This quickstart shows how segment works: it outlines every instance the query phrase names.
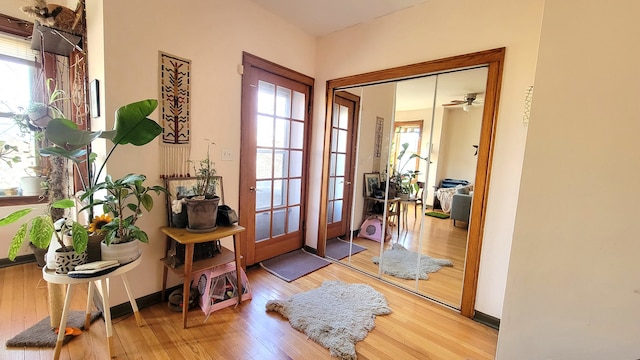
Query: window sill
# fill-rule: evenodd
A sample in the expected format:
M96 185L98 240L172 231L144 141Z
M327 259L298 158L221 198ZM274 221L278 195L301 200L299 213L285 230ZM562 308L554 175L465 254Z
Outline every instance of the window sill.
M45 198L40 198L40 196L0 196L0 207L9 206L29 205L36 204L46 204L48 200Z

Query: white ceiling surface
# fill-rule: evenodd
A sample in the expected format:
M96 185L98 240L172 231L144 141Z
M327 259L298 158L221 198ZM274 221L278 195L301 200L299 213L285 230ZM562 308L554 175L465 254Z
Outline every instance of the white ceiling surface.
M311 35L321 36L381 17L423 3L429 0L278 0L251 0L255 3L295 25ZM464 95L468 93L481 93L485 90L487 73L485 69L456 72L440 75L438 81L438 94L437 105L441 105L452 100L464 100ZM418 79L399 82L397 90L396 108L398 111L431 108L433 103L434 89L434 77L427 77ZM483 99L483 95L478 95L478 99Z
M251 0L269 11L278 15L308 33L315 36L323 36L333 32L408 8L425 2L428 0Z
M465 94L476 93L478 101L483 101L488 71L487 67L479 68L447 73L438 75L437 80L437 93L436 90L436 77L432 76L402 81L398 82L396 92L396 111L403 111L429 108L433 108L434 96L437 96L435 106L440 106L454 100L464 100Z

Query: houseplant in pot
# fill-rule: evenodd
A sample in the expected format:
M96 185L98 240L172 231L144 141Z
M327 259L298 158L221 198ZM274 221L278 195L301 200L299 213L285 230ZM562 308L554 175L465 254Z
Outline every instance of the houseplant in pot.
M191 161L196 179L196 184L193 189L194 196L186 199L188 226L186 231L195 232L209 232L216 229L217 213L220 198L215 191L217 183L215 164L210 158L209 147L210 143L207 147L206 157L198 161Z
M86 260L86 255L85 251L87 246L88 234L85 227L72 219L64 218L54 222L51 213L50 209L69 209L75 207L75 202L70 199L63 199L55 202L50 205L48 213L36 216L25 222L21 225L12 239L9 250L9 259L13 261L28 235L31 242L35 246L42 249L49 247L54 238L57 242L56 256L63 254L67 259L56 259L55 264L56 272L65 273L71 270L77 265L84 263ZM29 207L15 212L0 220L0 226L11 224L23 218L32 211ZM71 245L64 242L64 236L70 236L71 240Z
M144 211L151 211L154 203L151 194L168 193L163 186L145 186L146 175L138 174L129 174L121 178L114 180L108 174L103 182L96 184L90 188L81 196L81 200L91 200L82 210L101 206L104 213L110 215L111 221L101 226L101 233L105 235L101 245L102 260L117 260L122 264L133 261L139 257L140 253L138 242L148 243L149 239L145 231L139 228L136 224L137 220L143 215ZM106 191L107 195L100 199L95 198L96 192Z

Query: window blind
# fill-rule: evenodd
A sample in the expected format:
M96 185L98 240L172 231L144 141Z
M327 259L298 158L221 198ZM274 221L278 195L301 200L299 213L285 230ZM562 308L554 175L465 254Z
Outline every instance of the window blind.
M0 33L0 59L7 61L14 61L33 65L36 61L37 51L31 49L31 45L29 41L3 33Z

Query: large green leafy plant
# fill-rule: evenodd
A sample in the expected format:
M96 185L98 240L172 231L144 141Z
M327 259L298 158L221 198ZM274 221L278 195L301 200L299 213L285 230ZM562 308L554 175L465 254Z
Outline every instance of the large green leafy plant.
M90 176L87 182L83 181L81 186L86 192L95 193L92 189L98 185L98 180L110 157L118 146L128 144L139 146L145 145L157 137L162 131L162 127L153 120L146 118L157 108L157 100L148 99L123 106L116 110L114 130L108 131L94 131L80 130L76 124L70 120L62 118L53 119L47 125L45 132L45 137L52 146L41 148L39 152L43 156L52 156L70 160L74 166L79 168L80 164L86 161L93 163L96 158L95 154L88 154L87 148L96 138L102 138L111 141L113 145L99 169ZM48 233L47 229L50 224L41 217L36 217L37 220L30 220L21 226L19 230L12 239L9 252L9 259L14 260L17 253L26 238L28 228L31 241L40 248L45 248L49 245L52 236L40 238L37 234ZM0 226L16 222L28 214L33 209L21 209L0 220ZM87 233L86 227L82 226L74 228L74 240L79 239L80 243L74 245L74 249L78 252L84 251L87 243L82 244L84 236L80 237L77 233ZM73 201L69 199L64 199L64 209L68 209ZM57 203L53 202L48 210L60 208L52 205ZM39 238L34 242L33 237ZM25 224L29 225L23 229Z
M107 194L104 198L91 201L84 209L101 205L105 214L112 214L112 221L102 227L101 231L105 236L105 241L107 245L111 243L122 243L137 240L148 244L148 235L134 223L143 215L143 210L150 211L153 207L153 198L149 192L155 192L157 196L162 192L167 193L166 188L159 186L143 186L146 176L138 174L129 174L119 179L114 180L107 174L105 181L97 184L89 189L81 198L81 200L92 198L99 191L105 190Z

